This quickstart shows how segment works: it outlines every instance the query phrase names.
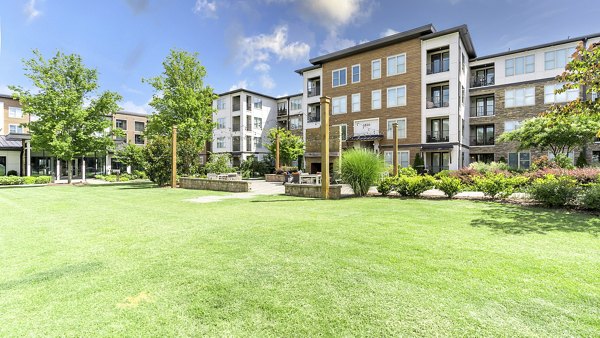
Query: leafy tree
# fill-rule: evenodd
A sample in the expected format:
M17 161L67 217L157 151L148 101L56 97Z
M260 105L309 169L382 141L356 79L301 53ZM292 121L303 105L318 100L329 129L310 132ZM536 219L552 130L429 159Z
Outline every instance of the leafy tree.
M235 171L233 167L231 167L231 155L227 153L212 153L209 160L205 167L207 173L213 173L218 174L223 173L227 173Z
M576 167L581 168L588 166L588 164L587 160L585 156L585 152L583 151L582 150L579 154L579 155L576 160Z
M298 157L304 154L304 143L301 137L292 134L291 131L281 128L272 128L268 134L269 144L265 145L269 151L272 157L275 158L276 154L276 142L277 134L279 134L279 147L280 161L282 165L291 165L291 162L298 159Z
M149 139L147 145L143 148L143 152L145 163L145 170L148 178L159 186L163 186L169 183L171 178L171 140L169 137L157 135L151 139Z
M148 83L156 90L149 105L155 109L156 113L149 118L146 131L149 140L156 136L172 136L172 126L178 126L178 147L182 147L187 150L182 158L182 174L194 174L199 166L191 161L198 158L198 154L204 149L206 142L212 139L212 131L215 125L212 121L212 114L216 111L213 107L213 102L218 96L213 93L213 89L203 83L207 72L201 64L196 54L178 50L172 50L163 63L164 71L160 76L142 80Z
M19 100L22 105L24 113L37 116L37 119L26 124L32 134L32 144L34 148L47 150L63 161L67 161L68 169L68 183L72 181L72 160L93 151L104 151L114 146L112 136L114 132L105 132L111 128L111 120L106 117L119 110L117 103L122 97L115 92L105 91L95 98L98 89L97 70L85 67L80 56L75 54L66 55L58 51L55 56L47 60L43 56L38 50L33 50L34 57L24 61L26 75L33 83L35 90L25 89L19 86L10 86L15 98Z
M130 166L133 168L140 168L144 166L144 158L143 147L131 143L127 143L123 148L118 150L115 154L117 160L126 166Z
M415 158L412 167L413 168L419 172L421 173L424 172L425 165L424 164L424 160L421 156L420 153L415 154Z

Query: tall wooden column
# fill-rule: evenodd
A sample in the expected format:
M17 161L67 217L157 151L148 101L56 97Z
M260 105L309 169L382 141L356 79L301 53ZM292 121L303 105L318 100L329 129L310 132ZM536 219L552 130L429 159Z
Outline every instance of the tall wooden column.
M280 169L280 138L279 131L277 131L276 136L276 152L275 165L275 169L276 171Z
M329 114L331 101L331 97L324 96L320 98L321 110L321 183L322 199L328 199L329 197L329 136Z
M177 162L176 164L177 156L176 152L177 148L177 126L173 126L172 133L172 169L171 182L171 186L172 188L176 188L177 170Z
M398 174L398 125L397 123L393 123L393 137L394 141L393 152L393 176L397 176Z

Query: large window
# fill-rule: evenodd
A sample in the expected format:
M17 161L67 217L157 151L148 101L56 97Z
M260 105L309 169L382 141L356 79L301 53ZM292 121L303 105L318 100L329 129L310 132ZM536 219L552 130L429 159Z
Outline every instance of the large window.
M449 118L437 118L429 120L427 128L427 142L449 142Z
M23 113L21 108L17 107L9 107L8 112L8 117L11 118L21 118L23 117Z
M332 99L332 106L333 106L332 110L332 114L342 114L347 112L347 101L346 96L342 96L340 97L336 97Z
M568 48L562 49L546 52L544 55L545 61L545 70L550 70L558 68L564 68L567 63L572 59L572 56L575 51L575 48Z
M9 133L23 133L23 127L21 125L15 124L9 124Z
M592 154L592 164L600 164L600 151L593 151Z
M332 71L332 87L344 86L347 82L346 68L336 70Z
M371 108L374 109L380 109L381 107L381 90L373 90L375 91L372 91L371 99L372 97Z
M427 104L427 108L432 108L449 107L449 85L434 85L430 87L430 94L429 101Z
M225 148L225 137L218 137L216 140L216 148L223 149L221 148Z
M387 139L393 139L393 125L394 123L398 123L398 137L399 139L406 138L406 118L401 118L397 119L391 119L387 120Z
M406 105L406 86L401 86L397 87L387 88L387 108L391 107L404 106Z
M492 116L494 115L494 96L489 96L485 97L477 97L472 99L471 104L471 117Z
M527 56L513 58L505 60L505 76L510 76L523 74L528 73L533 73L535 70L535 59L534 55L529 55Z
M136 132L143 132L145 128L145 124L144 122L136 121L134 123L134 127Z
M556 83L558 84L546 85L544 88L544 103L547 104L566 102L569 102L575 100L579 97L579 88L569 89L566 91L559 94L554 92L557 90L562 88L564 84L562 83Z
M292 98L290 102L291 110L301 110L302 108L302 99L300 98Z
M302 127L302 120L301 116L297 116L290 118L290 130L294 130L301 129Z
M253 120L254 128L257 129L262 129L263 121L264 120L260 117L254 117Z
M404 73L406 72L406 54L402 54L393 56L387 58L387 76L391 76Z
M445 51L441 52L431 53L429 59L429 65L427 70L429 75L430 74L444 72L449 71L449 51Z
M474 126L471 131L471 146L475 146L494 145L494 139L495 141L494 132L494 124L486 125Z
M399 167L405 168L409 166L410 165L409 160L410 162L410 155L409 151L398 151L398 163ZM393 151L385 151L384 154L384 160L386 165L389 166L393 166Z
M372 66L371 73L372 79L377 79L381 78L381 60L379 59L372 61Z
M470 157L470 163L481 162L485 163L489 163L494 161L494 154L492 153L485 153L481 154L471 154Z
M5 176L7 172L6 167L6 156L0 156L0 176Z
M263 148L262 142L262 138L260 137L254 137L254 143L255 149L259 149Z
M224 110L226 106L226 102L224 98L221 98L217 100L217 109L222 110L223 108Z
M528 88L524 88L508 90L505 91L505 107L507 108L525 106L535 105L535 87L530 87Z
M360 107L361 97L360 93L355 93L357 94L352 94L351 98L352 102L351 111L354 112L358 112L360 111Z
M217 121L217 129L222 129L226 128L226 125L225 118L218 118Z
M361 70L360 64L356 64L358 65L354 65L351 67L352 73L352 83L356 83L360 82L360 68Z
M508 160L508 164L511 168L520 169L529 169L530 165L530 153L528 152L518 152L520 153L514 152L516 153L509 153Z
M116 128L122 129L123 130L127 130L127 121L125 120L120 120L118 118L115 122Z
M142 135L140 134L136 134L134 137L134 142L139 145L144 144L144 139Z
M254 103L253 101L254 108L258 109L262 109L262 99L260 98L254 98Z

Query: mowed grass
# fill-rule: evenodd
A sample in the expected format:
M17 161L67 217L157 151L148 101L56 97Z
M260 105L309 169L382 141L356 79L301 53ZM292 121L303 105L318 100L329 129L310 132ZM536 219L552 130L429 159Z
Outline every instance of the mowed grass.
M0 189L0 336L172 336L176 335L227 336L600 336L600 220L594 216L482 202L362 198L327 201L276 196L202 204L185 201L190 198L219 193L152 188L149 184L93 187L55 187Z

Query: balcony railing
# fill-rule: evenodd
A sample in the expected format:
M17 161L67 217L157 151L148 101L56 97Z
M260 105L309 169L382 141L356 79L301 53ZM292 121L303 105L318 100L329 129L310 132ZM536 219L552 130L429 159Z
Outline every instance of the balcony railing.
M284 109L278 109L277 114L277 116L283 116L287 115L287 109L283 108Z
M480 87L494 85L495 83L495 77L493 76L485 78L472 78L471 81L471 87L475 88L476 87Z
M428 99L426 108L429 109L447 107L449 107L449 102L437 102L429 101Z
M240 143L233 143L232 146L232 151L235 152L239 152L241 148L240 145Z
M310 123L316 122L320 122L320 113L315 113L317 114L308 114L307 117L307 122Z
M251 124L247 124L245 130L248 131L252 131L252 126Z
M233 123L232 126L232 131L237 132L241 131L240 130L240 124L238 123Z
M495 144L495 140L493 136L481 138L480 136L479 138L476 136L471 136L470 141L470 145L473 146L482 146L493 145Z
M449 64L442 65L438 65L434 66L434 65L430 63L426 65L426 67L427 75L445 72L448 72L449 70Z
M492 109L487 109L483 107L471 107L470 113L470 117L477 117L490 116L494 116L494 110Z
M312 87L308 88L307 92L307 96L310 97L319 96L320 94L320 86L314 86L316 87Z
M447 131L427 131L427 143L445 142L449 142L449 132Z

